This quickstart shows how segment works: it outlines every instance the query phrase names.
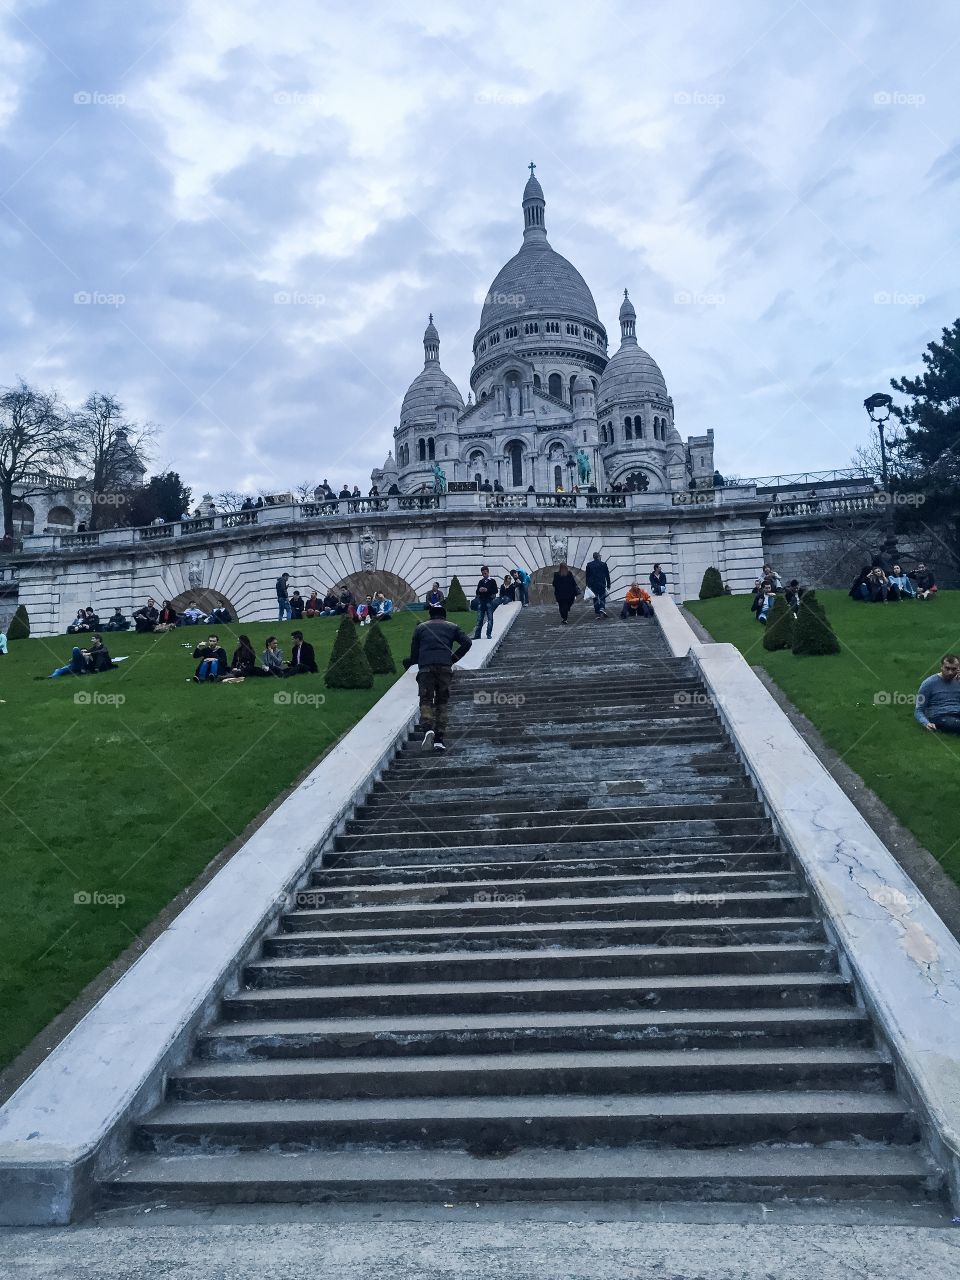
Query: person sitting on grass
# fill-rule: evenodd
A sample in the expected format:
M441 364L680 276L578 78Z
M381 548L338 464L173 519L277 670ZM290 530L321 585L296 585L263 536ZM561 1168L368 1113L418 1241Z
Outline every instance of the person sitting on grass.
M933 574L923 563L919 563L912 576L916 584L916 595L919 600L924 600L935 597L938 591Z
M889 593L888 578L881 566L874 566L868 571L866 581L869 591L870 602L886 603Z
M368 595L365 600L357 605L354 612L354 620L358 622L361 626L369 624L372 620L371 607L373 599L372 595Z
M792 579L787 585L785 589L785 597L788 608L796 615L804 589L797 579Z
M261 669L264 675L282 677L284 673L284 660L282 651L278 648L278 642L276 636L268 636L265 642L265 648L261 658Z
M776 589L773 580L766 578L761 584L757 604L757 619L760 623L765 624L776 595Z
M320 616L329 616L337 614L339 610L339 597L333 589L329 589L326 593L322 601L322 607Z
M382 591L376 594L377 614L377 621L384 621L391 620L393 616L393 603L392 599L386 597Z
M166 627L175 627L178 623L179 619L176 611L169 600L165 600L159 613L159 618L158 625Z
M439 582L434 582L431 589L426 598L426 603L428 607L443 607L445 603L445 596L440 587Z
M915 717L925 730L960 734L960 654L947 654L942 658L939 674L927 677L921 684L916 698Z
M304 611L305 603L299 591L295 589L290 598L291 619L296 620L302 619Z
M196 625L204 621L206 615L198 607L195 602L191 602L182 613L180 620L181 626Z
M128 619L124 616L119 606L117 606L105 625L104 629L108 631L124 631L128 629L130 624Z
M100 635L93 635L89 649L81 649L78 645L73 648L70 662L54 670L48 678L56 678L67 674L77 675L96 674L113 669L114 665Z
M316 673L318 669L313 646L304 640L302 631L293 631L291 636L293 648L290 660L283 672L284 676L295 676L305 674Z
M892 571L888 578L889 599L898 601L905 598L914 599L916 594L909 575L905 574L899 564L892 565Z
M83 675L88 673L84 651L78 646L73 647L70 662L54 670L48 678L56 678L66 675Z
M316 590L312 590L305 603L303 613L305 617L312 618L320 615L322 607L318 596Z
M238 637L238 643L230 663L230 673L235 676L254 676L260 674L255 651L248 636L241 634Z
M67 628L67 634L74 634L86 632L88 629L86 619L86 615L84 609L80 608L74 620Z
M199 643L194 650L193 657L200 660L193 679L200 683L211 681L216 681L224 676L228 670L227 656L225 651L220 645L217 634L210 634L206 641Z
M154 597L149 597L145 605L133 614L135 628L138 633L147 632L153 632L159 621L159 611Z

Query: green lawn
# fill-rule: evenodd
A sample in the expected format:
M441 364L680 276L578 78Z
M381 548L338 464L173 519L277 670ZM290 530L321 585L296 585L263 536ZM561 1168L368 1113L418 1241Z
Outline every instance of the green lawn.
M821 657L797 657L788 651L770 652L762 647L763 628L751 613L746 595L686 603L715 640L734 643L751 664L764 667L797 707L810 718L825 739L883 800L905 826L938 858L948 874L960 883L960 817L957 799L960 780L960 737L924 732L914 718L913 698L922 679L938 670L942 654L960 651L960 592L943 593L934 601L880 605L855 603L842 591L817 591L841 643L841 654Z
M113 655L131 655L117 670L96 676L34 681L68 660L74 637L64 636L11 643L9 656L0 657L0 816L4 873L0 909L0 1065L5 1064L94 978L262 810L363 715L396 678L378 675L372 690L327 690L322 680L338 619L297 623L316 648L321 674L284 681L255 678L234 686L186 683L196 665L183 643L195 644L210 628L194 627L156 636L125 633L104 636ZM274 632L289 657L291 623L216 627L229 657L239 629L249 635L258 653L266 636ZM410 634L423 613L401 613L385 627L397 662L409 651ZM122 896L122 905L73 900L83 893ZM277 695L294 695L293 701L277 703ZM324 700L304 701L302 695L322 695ZM465 629L473 616L457 617Z

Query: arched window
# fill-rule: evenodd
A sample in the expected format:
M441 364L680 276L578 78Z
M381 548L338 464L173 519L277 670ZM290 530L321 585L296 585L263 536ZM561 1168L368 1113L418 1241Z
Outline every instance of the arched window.
M511 478L514 489L523 487L523 448L520 442L514 441L507 447L507 453L510 460L512 472Z
M15 501L12 506L13 528L14 536L18 537L29 536L33 534L34 530L35 513L33 507L28 503L20 501Z
M558 399L562 399L562 394L563 382L560 373L554 373L549 376L548 383L548 393Z
M429 438L427 442L427 455L429 460L435 460L435 442L434 438Z
M535 389L541 389L541 380L540 375L535 373L533 376L533 385Z
M420 438L417 443L417 455L419 461L425 461L426 457L426 443L424 439Z
M572 375L569 379L569 387L570 403L573 404L574 394L574 384L576 379L576 375Z
M563 481L562 468L559 464L554 467L554 489L557 491L563 488Z
M67 507L59 505L51 508L47 515L47 524L48 528L60 530L72 530L75 523L74 513Z
M483 401L488 397L488 393L485 389L484 391L482 391L480 396L480 400Z
M626 416L624 419L624 436L625 440L633 440L633 426L631 416Z

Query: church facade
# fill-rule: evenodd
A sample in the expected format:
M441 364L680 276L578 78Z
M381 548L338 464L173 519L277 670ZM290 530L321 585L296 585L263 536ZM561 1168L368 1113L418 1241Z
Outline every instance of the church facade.
M547 238L544 193L532 167L522 198L523 238L519 251L500 269L486 295L473 345L473 365L467 402L440 364L440 335L431 315L424 337L424 366L404 395L392 453L371 477L380 492L414 493L433 488L439 468L447 481L500 488L507 492L607 489L618 485L641 492L668 494L713 485L713 430L682 440L674 420L674 405L658 363L637 343L635 310L625 289L619 313L620 345L612 356L608 353L608 336L590 289L574 266L552 248Z

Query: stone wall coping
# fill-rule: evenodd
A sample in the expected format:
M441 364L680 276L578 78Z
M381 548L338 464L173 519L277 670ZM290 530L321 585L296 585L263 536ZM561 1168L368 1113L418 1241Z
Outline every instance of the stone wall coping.
M870 827L795 728L734 645L701 643L672 600L661 596L654 601L655 614L673 654L692 657L718 710L785 841L796 856L856 977L864 997L901 1068L908 1093L913 1094L936 1156L943 1162L953 1206L960 1206L960 944L878 835Z
M66 1224L88 1208L98 1165L114 1157L109 1142L158 1093L163 1071L183 1056L194 1032L245 955L269 927L327 839L334 834L392 758L416 718L418 703L415 671L405 673L319 763L24 1082L0 1110L0 1223L8 1225ZM496 609L493 640L477 642L462 661L463 669L485 667L521 611L518 603Z

